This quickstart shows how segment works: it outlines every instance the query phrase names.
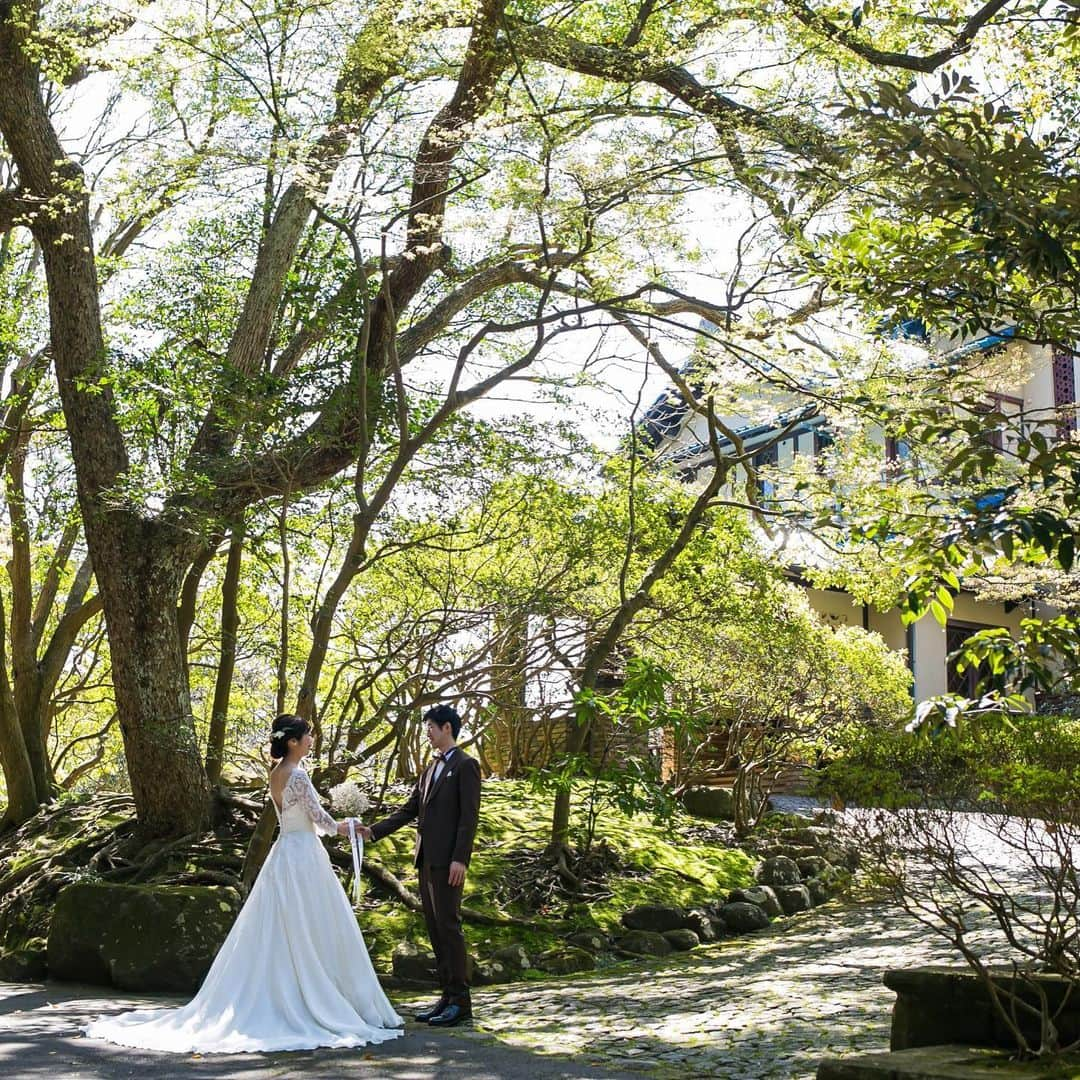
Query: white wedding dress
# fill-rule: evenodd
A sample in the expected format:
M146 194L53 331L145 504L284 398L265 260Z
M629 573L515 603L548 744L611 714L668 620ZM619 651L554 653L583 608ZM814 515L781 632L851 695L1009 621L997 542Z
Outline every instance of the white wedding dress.
M382 991L348 900L318 835L335 833L335 821L322 809L311 781L299 767L287 779L278 816L281 831L239 915L194 999L182 1008L140 1010L94 1021L84 1029L88 1036L132 1047L168 1052L223 1053L303 1050L321 1047L357 1047L399 1037L403 1023Z

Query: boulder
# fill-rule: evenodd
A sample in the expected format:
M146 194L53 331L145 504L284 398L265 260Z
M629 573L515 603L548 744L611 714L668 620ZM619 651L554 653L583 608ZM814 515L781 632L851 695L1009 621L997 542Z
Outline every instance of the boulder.
M731 789L720 787L691 786L685 790L682 797L685 808L690 814L713 819L730 821L734 820L734 799Z
M663 936L669 943L675 951L688 951L696 947L701 943L701 939L693 930L681 928L664 932Z
M819 876L832 870L832 866L823 856L807 856L796 860L800 872L804 880Z
M687 912L682 927L695 933L700 942L711 942L718 936L716 926L718 919L713 917L701 910L692 910Z
M728 902L745 902L757 905L763 909L770 918L780 918L784 913L776 893L772 887L767 885L760 885L742 889L735 890L728 896Z
M639 905L622 914L621 922L628 930L643 930L659 933L683 927L685 920L685 914L680 908L658 905Z
M43 941L35 947L28 947L0 953L0 982L31 983L43 982L47 976L47 956Z
M826 881L821 878L814 877L807 880L805 884L810 896L813 905L818 906L826 902L831 897L831 891Z
M778 855L766 858L757 871L756 878L762 884L775 887L798 884L802 880L797 863L787 856Z
M584 949L593 953L601 952L609 946L608 937L599 931L580 931L570 935L567 939L567 944L579 949Z
M748 933L762 929L769 924L770 918L763 908L755 904L743 901L738 901L723 905L721 909L721 915L727 927L732 931L738 933Z
M63 888L57 896L47 944L47 963L52 978L115 986L126 991L196 991L240 910L241 902L235 889L217 886L175 886L123 885L82 882Z
M780 834L784 842L813 848L817 850L822 850L836 847L838 842L836 833L831 829L817 825L805 824L799 827L783 829Z
M435 958L432 952L406 940L400 942L393 950L391 961L393 974L397 978L411 982L438 983Z
M492 960L478 960L474 966L472 982L473 986L485 986L508 982L515 978L517 973L511 972L500 962Z
M672 950L672 945L661 933L645 930L632 930L617 939L616 944L623 951L644 956L667 956Z
M814 857L819 854L816 849L807 846L775 843L770 843L759 848L758 853L762 858L784 856L797 862L801 859Z
M500 964L516 977L533 966L531 959L522 945L511 945L500 948L493 953L491 959Z
M593 970L596 968L596 959L594 954L584 949L568 946L549 950L536 957L535 966L541 970L550 974L560 975Z
M812 907L811 893L806 885L800 884L793 885L782 885L776 887L777 896L784 911L787 915L791 915L808 910Z

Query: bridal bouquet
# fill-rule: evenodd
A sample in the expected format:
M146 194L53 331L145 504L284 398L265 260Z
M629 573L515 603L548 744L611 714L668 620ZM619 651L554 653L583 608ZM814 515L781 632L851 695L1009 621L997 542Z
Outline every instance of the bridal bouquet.
M370 801L354 781L346 781L331 788L329 792L333 808L340 816L349 817L361 817L370 807Z
M358 818L370 808L370 802L367 797L354 782L347 781L330 788L331 804L338 814L350 818ZM360 901L360 874L362 859L362 841L351 820L349 826L349 836L353 865L353 902L357 905Z

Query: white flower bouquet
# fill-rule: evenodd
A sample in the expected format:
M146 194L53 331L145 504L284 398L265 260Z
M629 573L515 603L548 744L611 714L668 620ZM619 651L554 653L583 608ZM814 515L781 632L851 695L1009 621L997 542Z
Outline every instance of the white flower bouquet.
M331 788L329 792L332 806L339 816L346 817L361 817L370 807L370 801L356 783L351 781L346 781Z

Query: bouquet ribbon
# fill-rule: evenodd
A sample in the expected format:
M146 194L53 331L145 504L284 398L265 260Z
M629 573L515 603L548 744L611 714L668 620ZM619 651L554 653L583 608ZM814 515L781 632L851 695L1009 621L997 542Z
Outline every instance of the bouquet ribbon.
M350 817L348 821L350 846L352 857L354 877L353 902L354 906L359 904L361 889L361 868L363 856L363 839L357 831L355 819Z

